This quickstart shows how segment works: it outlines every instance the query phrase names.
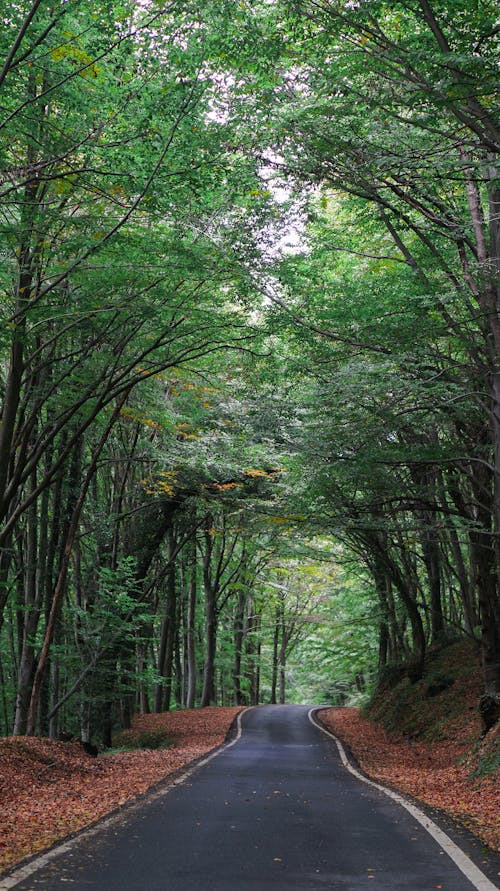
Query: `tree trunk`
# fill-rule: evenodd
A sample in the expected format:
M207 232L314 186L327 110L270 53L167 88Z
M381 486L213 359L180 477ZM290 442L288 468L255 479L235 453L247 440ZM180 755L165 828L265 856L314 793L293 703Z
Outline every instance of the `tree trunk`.
M238 598L235 611L234 622L234 653L233 676L234 705L238 706L245 703L245 698L241 686L242 655L243 651L244 629L244 613L246 601L246 595L244 590L240 590L238 594Z
M158 673L164 682L157 685L155 692L155 712L169 711L170 706L172 683L173 659L176 632L177 604L175 561L174 557L177 543L174 530L172 523L167 532L168 544L168 569L166 577L166 598L165 613L162 625L161 637L158 658Z
M431 640L434 644L442 640L444 633L444 621L441 592L441 557L438 543L435 536L435 527L428 525L430 521L429 514L425 521L426 525L421 536L423 556L428 579L430 600Z
M279 653L279 704L285 704L286 688L286 657L288 641L285 622L284 611L282 611L281 618L281 643Z
M28 713L33 679L35 668L35 654L34 641L40 616L42 587L38 584L39 576L37 572L38 544L38 521L36 504L32 504L28 512L27 522L26 563L23 574L25 591L24 602L24 612L22 650L20 655L17 685L16 706L13 735L24 735L27 727ZM36 489L36 472L31 477L31 488Z
M280 606L277 606L275 612L273 639L272 673L270 704L277 704L277 693L279 664L279 639L281 623L281 613Z
M411 674L411 680L416 681L421 679L423 675L426 650L426 639L422 619L417 605L416 592L414 591L415 581L409 573L404 574L394 559L382 553L380 559L386 559L387 569L390 573L396 590L406 609L412 631L413 647Z
M259 663L260 647L258 641L258 633L260 622L260 617L256 611L256 607L253 599L249 597L247 603L247 616L245 632L246 675L249 693L248 694L250 705L257 705L259 697L260 667Z
M497 584L496 547L493 534L494 512L489 509L493 496L492 488L494 484L488 469L484 464L475 463L471 477L475 503L475 513L476 527L470 531L471 551L471 559L473 564L474 580L478 593L481 630L481 653L484 689L485 693L497 693L500 689L500 613Z
M18 409L21 397L22 377L24 365L24 348L26 336L26 312L31 296L33 278L31 241L35 211L36 196L38 191L38 183L34 178L26 188L23 204L22 221L23 242L19 251L19 270L18 287L15 314L16 321L12 333L9 366L7 375L0 428L0 519L3 519L8 511L9 505L6 499L6 491L12 459L12 446Z
M50 651L64 594L71 555L85 498L97 468L98 460L113 426L126 400L128 394L124 393L115 406L110 419L95 449L88 469L71 516L65 538L65 544L58 576L53 595L49 617L33 683L29 708L26 735L34 735L38 713L43 680L48 663Z
M197 597L197 574L196 549L193 545L189 590L187 622L187 668L188 674L186 704L187 709L193 708L195 703L197 674L195 636L196 605Z
M137 659L137 671L140 677L138 693L138 709L141 714L150 714L150 707L147 689L144 681L142 675L145 669L147 662L146 647L142 642L138 644L136 657Z
M216 702L215 673L216 643L217 639L217 605L216 601L217 589L212 582L211 567L213 548L211 525L211 517L207 516L204 529L205 547L202 564L205 607L205 657L203 675L203 685L200 706L205 707Z
M211 585L205 585L205 629L206 647L203 680L203 686L200 705L205 707L216 703L215 678L215 665L217 630L216 597Z
M52 676L51 691L50 704L49 708L51 713L59 698L60 677L59 660L57 657L51 661L51 672ZM57 732L59 713L55 711L49 719L49 737L53 739L57 738Z

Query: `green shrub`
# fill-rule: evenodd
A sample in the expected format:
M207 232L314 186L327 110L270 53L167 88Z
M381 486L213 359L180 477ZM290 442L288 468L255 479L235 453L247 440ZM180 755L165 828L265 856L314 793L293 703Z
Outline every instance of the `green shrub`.
M158 729L147 729L135 731L127 731L114 737L114 745L112 749L108 750L108 754L134 750L147 749L153 750L160 749L166 749L171 745L172 739L166 736L164 730Z
M135 733L133 739L133 747L139 749L155 749L168 748L172 740L165 736L164 730L145 730Z
M500 736L496 733L479 745L474 768L471 772L471 776L479 778L496 772L500 770Z

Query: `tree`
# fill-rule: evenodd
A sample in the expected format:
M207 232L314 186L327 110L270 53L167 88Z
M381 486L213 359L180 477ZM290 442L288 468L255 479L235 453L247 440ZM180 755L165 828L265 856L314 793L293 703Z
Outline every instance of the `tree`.
M5 730L57 733L64 724L109 743L114 725L128 722L133 709L284 698L305 687L295 653L327 651L324 668L340 674L328 682L319 668L313 685L340 698L361 692L375 660L382 671L397 661L418 679L429 647L456 633L481 634L485 690L496 691L499 680L500 385L499 380L497 136L494 114L494 9L487 3L471 10L462 0L385 4L301 2L242 4L176 0L167 7L79 0L50 6L22 0L6 13L0 38L2 261L0 272L0 637Z
M482 431L475 446L468 432L463 438L469 450L457 459L461 475L474 478L474 521L480 523L483 546L482 559L477 566L485 689L499 688L498 589L499 468L497 464L499 435L498 368L499 341L497 284L498 223L495 160L498 149L498 132L493 112L495 27L491 5L472 10L463 2L440 4L435 9L428 3L397 4L390 9L379 3L353 5L303 2L283 4L284 66L286 85L271 124L266 108L260 113L268 128L270 161L290 183L323 189L323 201L338 206L337 195L346 195L362 236L354 246L332 224L335 240L324 230L323 259L337 250L365 259L364 293L358 288L358 303L341 309L344 317L311 299L309 286L280 275L281 283L268 288L269 299L286 314L290 322L338 347L372 356L405 361L404 347L387 344L387 324L376 331L371 296L392 279L395 265L403 270L420 302L420 313L429 333L428 352L434 354L432 363L415 363L423 381L434 373L455 385L458 368L463 398L477 403ZM436 557L432 547L435 536L422 532L428 570L433 576L432 588L437 599ZM300 60L291 68L289 58L300 41ZM437 327L441 340L436 354L430 323ZM400 300L395 311L403 325L404 303ZM462 435L460 409L456 422L457 439ZM356 292L352 273L346 289Z

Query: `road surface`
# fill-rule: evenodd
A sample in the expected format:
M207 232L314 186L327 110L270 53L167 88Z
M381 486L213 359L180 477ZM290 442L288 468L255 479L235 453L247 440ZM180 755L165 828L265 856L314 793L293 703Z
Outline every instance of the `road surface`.
M310 722L306 706L264 706L242 714L242 737L165 794L154 793L89 836L82 834L69 850L14 886L17 891L91 891L267 891L327 889L338 891L435 891L466 891L496 888L487 878L485 886L472 883L412 815L378 790L363 783L342 766L336 745Z

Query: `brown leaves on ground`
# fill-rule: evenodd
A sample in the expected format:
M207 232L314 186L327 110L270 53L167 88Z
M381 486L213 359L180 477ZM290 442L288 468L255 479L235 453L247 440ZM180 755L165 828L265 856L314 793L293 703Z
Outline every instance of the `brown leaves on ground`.
M441 809L465 825L488 845L496 850L500 849L500 797L498 776L471 777L471 739L478 739L480 730L478 718L471 713L467 722L455 727L449 738L430 742L425 742L387 733L381 725L363 717L357 708L338 708L321 711L318 716L325 726L348 745L364 771L373 778L405 792L434 807ZM490 745L494 742L492 734L498 735L498 728L491 732L483 745Z
M121 743L145 732L164 731L170 742L169 749L139 750L95 758L87 756L78 742L65 743L52 740L22 737L0 739L0 869L4 870L30 855L49 847L57 841L96 821L222 743L239 708L214 708L186 710L160 714L139 716L135 719L132 730L122 734Z
M132 743L145 734L164 733L170 741L169 749L137 750L93 758L85 754L80 744L24 737L0 739L0 869L6 869L103 817L222 743L239 708L207 708L136 717L132 729L121 734L120 743ZM494 777L471 779L471 740L478 739L480 730L476 712L469 712L467 720L449 721L448 738L430 742L389 734L380 724L363 718L357 708L322 710L320 717L325 726L347 743L365 771L371 776L446 812L466 825L491 847L498 848L500 843L500 806L498 786ZM493 746L498 729L489 733L483 746Z

